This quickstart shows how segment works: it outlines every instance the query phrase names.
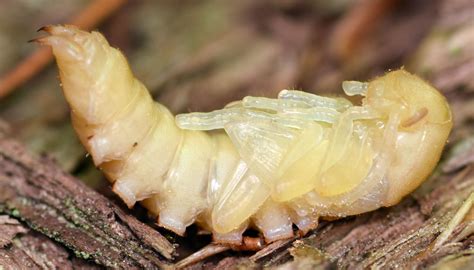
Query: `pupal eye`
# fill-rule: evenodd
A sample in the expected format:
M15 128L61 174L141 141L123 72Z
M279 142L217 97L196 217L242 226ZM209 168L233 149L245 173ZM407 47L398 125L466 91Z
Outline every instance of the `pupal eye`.
M420 125L425 121L426 121L429 111L426 107L422 107L414 112L412 115L405 119L402 119L400 126L403 128L408 128L406 129L417 127L415 126Z

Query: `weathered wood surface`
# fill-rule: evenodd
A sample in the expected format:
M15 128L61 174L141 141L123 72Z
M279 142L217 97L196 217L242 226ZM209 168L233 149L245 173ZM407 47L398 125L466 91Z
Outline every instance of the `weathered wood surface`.
M31 236L25 225L63 245L78 257L107 267L128 268L159 268L167 265L167 260L171 258L175 248L156 230L144 224L122 210L106 198L86 186L82 182L63 172L56 164L46 157L35 158L28 154L20 144L12 139L2 138L0 142L0 214L9 214L10 219L3 218L3 224L0 223L1 232L0 241L4 243L0 247L0 265L7 261L5 256L11 256L18 252L28 253L29 248L27 243L19 245L16 243L42 242L57 249L57 258L46 258L40 259L45 263L55 264L61 258L68 260L69 256L63 256L66 252L64 248L51 241L41 240L37 233ZM44 252L36 251L36 255L32 253L31 258L36 264L35 258ZM27 233L25 236L19 236L19 242L10 238ZM44 254L51 257L52 253L45 248ZM25 268L31 263L23 261ZM18 225L14 220L21 221Z
M5 215L0 215L0 265L5 269L87 269L100 269L100 267L84 260L71 255L62 245L57 243L41 234L29 229L26 225L22 224L17 220Z

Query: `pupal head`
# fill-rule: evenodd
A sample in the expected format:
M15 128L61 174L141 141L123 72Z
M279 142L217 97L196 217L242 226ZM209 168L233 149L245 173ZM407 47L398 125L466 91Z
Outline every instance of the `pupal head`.
M387 117L394 114L398 114L400 119L399 129L416 130L417 127L421 127L425 123L452 126L452 117L450 108L444 96L427 82L403 69L393 71L368 83L366 97L363 103L374 109L381 115Z
M451 111L449 105L444 96L428 83L418 77L402 69L388 73L370 82L367 87L367 95L363 103L376 111L384 121L387 126L391 119L397 119L395 125L391 131L385 130L384 139L393 138L392 142L384 142L381 151L387 152L390 157L390 162L387 173L389 188L384 205L388 206L396 203L403 197L419 186L432 172L440 158L453 124Z

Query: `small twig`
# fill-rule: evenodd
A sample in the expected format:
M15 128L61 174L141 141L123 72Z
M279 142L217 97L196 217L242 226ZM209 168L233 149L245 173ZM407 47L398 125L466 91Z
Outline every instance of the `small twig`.
M170 261L174 255L175 248L166 238L153 228L144 224L101 195L88 187L83 183L64 172L52 161L46 157L39 159L31 155L16 141L3 137L0 141L0 214L7 214L16 219L24 222L29 228L62 244L79 257L110 268L128 269L132 268L149 269L160 269L170 266ZM0 228L0 234L5 238L4 229Z
M281 240L276 241L268 245L264 248L257 252L249 258L252 262L255 262L260 259L269 255L276 250L295 240L297 238L295 237L292 238Z
M20 63L10 71L3 75L0 79L0 99L6 96L38 73L52 60L52 56L50 48L40 48L31 55ZM73 19L69 23L84 29L89 30L96 26L126 3L126 0L96 0L89 5L83 10Z
M176 268L180 269L198 262L203 260L204 259L223 252L231 249L230 248L230 247L226 245L217 244L211 243L200 250L187 257L175 264Z
M356 2L353 8L348 13L336 26L330 43L332 53L339 59L344 60L350 57L354 51L354 50L366 36L369 33L375 28L380 20L395 7L399 0L361 0Z
M266 248L264 240L262 237L254 237L244 236L241 245L228 245L222 244L212 243L206 246L194 253L185 258L179 262L175 266L178 268L183 268L204 260L210 257L228 250L241 251L258 251ZM277 241L267 246L273 246L274 243L281 242Z
M460 224L466 215L467 214L468 214L472 207L474 203L474 192L470 194L470 195L461 206L454 216L453 217L448 224L447 228L437 237L433 246L433 249L436 250L442 246L446 241L452 233L456 227Z

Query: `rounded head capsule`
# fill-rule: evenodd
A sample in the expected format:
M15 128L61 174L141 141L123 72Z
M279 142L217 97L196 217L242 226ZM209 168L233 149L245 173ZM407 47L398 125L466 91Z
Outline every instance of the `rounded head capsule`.
M367 94L363 104L372 108L379 113L382 119L397 118L396 135L395 145L393 145L391 162L386 176L389 181L389 188L384 205L388 206L396 203L403 197L419 186L421 182L429 176L439 160L443 149L453 125L451 110L444 96L428 83L402 69L391 72L370 82L367 88Z

